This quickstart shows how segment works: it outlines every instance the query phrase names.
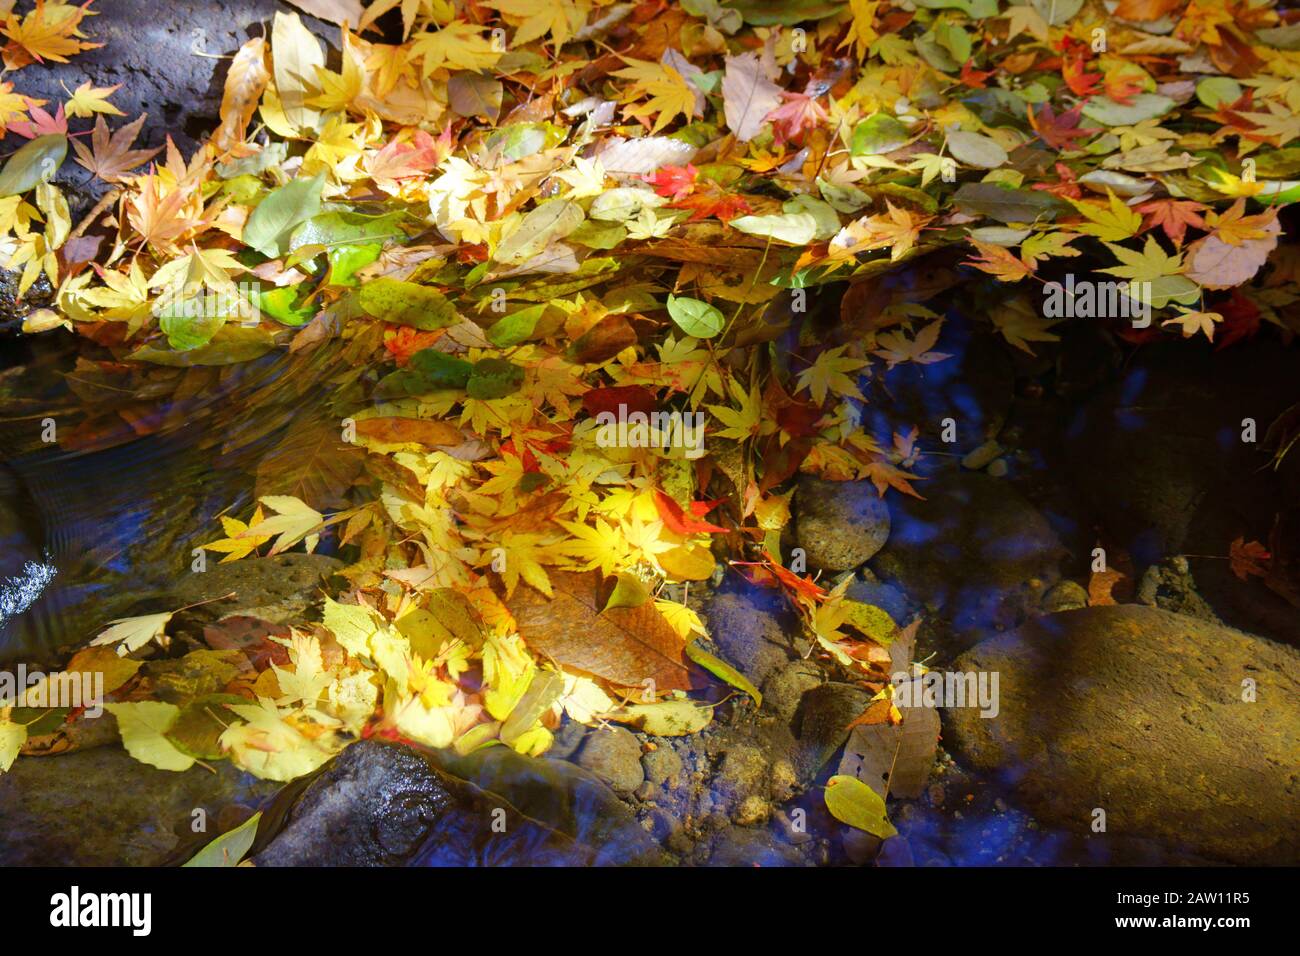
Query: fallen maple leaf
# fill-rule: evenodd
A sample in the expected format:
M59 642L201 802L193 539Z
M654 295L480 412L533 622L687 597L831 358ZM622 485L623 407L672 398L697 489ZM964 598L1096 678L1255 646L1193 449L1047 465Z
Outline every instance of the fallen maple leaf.
M105 182L116 183L128 172L144 163L161 151L162 147L136 150L130 148L138 135L148 114L143 112L136 120L121 127L110 135L107 125L102 116L97 117L91 140L91 149L74 138L72 143L80 164Z
M1244 542L1244 537L1239 536L1230 544L1229 555L1230 568L1235 576L1244 581L1251 576L1265 577L1268 573L1266 562L1270 561L1272 556L1259 541Z

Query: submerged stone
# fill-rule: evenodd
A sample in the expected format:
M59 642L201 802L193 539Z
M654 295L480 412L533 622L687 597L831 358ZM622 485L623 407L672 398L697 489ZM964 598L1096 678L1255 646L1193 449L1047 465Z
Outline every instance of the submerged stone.
M273 833L256 851L255 862L263 866L329 865L526 866L643 864L658 862L658 851L631 812L597 777L568 763L524 757L504 747L492 747L466 757L370 739L352 745L312 777L286 788L268 815Z
M1000 707L997 717L985 720L974 707L944 711L944 738L965 761L1013 788L1025 807L1041 821L1086 835L1102 810L1107 833L1153 838L1173 847L1240 864L1295 864L1300 862L1300 793L1295 782L1300 750L1300 652L1247 634L1160 610L1130 605L1085 608L1042 617L1015 631L982 642L955 662L957 669L1000 673Z

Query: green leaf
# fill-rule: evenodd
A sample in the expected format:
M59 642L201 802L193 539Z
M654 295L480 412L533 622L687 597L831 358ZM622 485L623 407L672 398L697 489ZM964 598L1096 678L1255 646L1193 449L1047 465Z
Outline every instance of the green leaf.
M725 325L725 319L721 311L705 302L689 297L677 297L670 294L667 301L667 308L670 316L676 325L686 334L695 338L706 339L714 337L722 331Z
M322 617L322 623L334 636L336 640L349 654L359 657L370 657L370 639L380 628L373 611L360 605L343 604L326 597Z
M685 649L685 654L690 660L730 685L748 694L755 702L757 706L762 707L763 697L759 690L741 673L729 664L700 647L698 643L693 641Z
M800 194L781 205L784 213L803 213L811 216L818 222L814 238L818 240L829 240L841 230L841 223L834 207L828 202L808 194Z
M383 246L378 242L361 244L350 244L331 247L327 254L331 267L328 284L339 286L353 286L357 285L356 272L376 261L382 252Z
M244 243L270 259L287 253L289 238L295 227L314 216L319 210L324 176L319 174L311 179L298 179L271 191L253 211L244 228L242 236Z
M474 364L434 348L427 348L414 353L408 363L408 369L422 377L425 391L466 387L474 368Z
M505 360L494 358L484 358L475 365L466 387L469 397L481 400L489 400L503 397L517 391L523 382L524 369Z
M491 343L499 348L506 348L527 340L532 334L538 321L547 309L547 303L541 303L523 309L501 318L486 330L486 337Z
M1060 26L1066 23L1078 13L1083 4L1083 0L1030 0L1032 6L1050 26Z
M222 327L209 343L187 351L169 351L149 345L142 346L128 355L128 359L175 367L230 365L251 360L264 354L274 347L274 340L269 332L259 327L248 328L235 325Z
M980 19L998 16L998 0L914 0L915 6L931 9L956 9L964 12L973 18Z
M1234 102L1240 98L1243 92L1240 84L1230 77L1222 76L1215 76L1202 78L1196 85L1196 97L1201 104L1211 109L1215 109L1221 104Z
M745 22L755 26L766 26L779 25L792 26L807 21L817 20L841 14L846 8L841 0L723 0L722 7L739 10Z
M855 126L851 139L850 148L852 156L875 155L890 152L903 146L911 137L909 129L893 116L885 113L877 113Z
M159 314L159 325L171 347L181 351L189 351L208 344L225 323L225 316L206 310L204 296L198 297L172 303Z
M865 783L853 776L838 774L829 779L824 794L825 801L829 811L837 820L883 839L897 835L897 830L888 822L885 801Z
M369 216L349 210L333 210L310 217L293 228L288 247L290 251L309 245L323 245L327 246L374 241L391 238L400 239L405 237L398 224L407 218L407 213L396 212L375 216Z
M810 213L792 213L742 216L729 221L728 225L742 232L775 239L796 246L806 245L813 241L818 231L818 218Z
M261 815L260 810L239 826L219 836L209 843L192 858L181 866L185 867L236 867L254 843Z
M52 178L64 161L67 151L67 136L63 134L50 134L38 137L27 143L12 154L0 172L0 198L23 193Z
M995 183L966 183L961 186L953 198L956 205L964 213L989 217L1005 223L1030 223L1041 219L1050 220L1069 208L1054 196L1040 191L1006 189Z
M311 304L304 305L308 297L308 290L305 283L298 283L293 285L274 288L269 291L257 293L257 305L260 310L282 324L292 327L302 326L316 315L316 307Z
M1149 119L1153 119L1164 115L1176 105L1174 100L1164 95L1144 92L1136 94L1129 103L1124 104L1118 103L1105 96L1094 97L1083 106L1082 112L1085 117L1108 126L1132 126Z
M950 151L955 158L966 165L989 169L998 168L1007 162L1008 154L996 141L985 135L966 131L954 130L947 133L947 143Z
M601 222L587 219L566 237L569 243L577 244L593 249L607 250L615 248L626 239L627 231L623 225L617 222Z
M363 310L374 317L393 323L428 331L453 325L460 319L451 301L436 290L411 282L381 277L368 283L360 289L359 301Z

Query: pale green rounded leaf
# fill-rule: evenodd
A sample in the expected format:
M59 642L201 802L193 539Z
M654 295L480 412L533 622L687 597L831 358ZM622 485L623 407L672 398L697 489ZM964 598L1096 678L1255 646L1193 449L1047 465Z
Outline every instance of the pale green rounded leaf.
M670 294L667 303L668 312L675 324L686 334L696 338L705 339L714 337L723 330L725 323L724 315L716 308L702 301L688 297L677 297Z

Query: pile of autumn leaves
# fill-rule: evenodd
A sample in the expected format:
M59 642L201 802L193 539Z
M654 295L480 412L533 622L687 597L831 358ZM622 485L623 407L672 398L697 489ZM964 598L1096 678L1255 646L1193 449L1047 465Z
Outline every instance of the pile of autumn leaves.
M343 601L327 601L323 621L187 655L189 663L220 678L184 700L150 700L150 667L129 657L152 643L167 647L171 612L113 623L68 668L106 673L126 748L141 760L173 771L225 755L260 776L284 781L312 770L355 737L379 733L467 751L497 740L528 754L544 752L559 720L621 720L656 733L691 733L709 722L712 706L690 698L704 670L758 700L743 677L693 643L705 632L678 587L714 577L717 535L748 548L747 575L785 589L823 650L886 696L892 620L782 567L780 546L795 468L913 494L914 433L883 449L864 433L858 379L872 363L937 362L942 318L919 303L894 303L846 342L802 342L802 364L784 381L758 375L754 349L727 356L727 334L752 332L782 288L879 275L934 248L969 240L975 265L1010 290L1037 280L1045 263L1108 252L1107 274L1149 284L1151 301L1181 333L1211 336L1224 319L1203 297L1242 286L1262 270L1280 234L1275 210L1297 187L1295 55L1285 45L1240 48L1244 35L1287 28L1264 6L1124 1L1115 21L1096 4L937 0L906 9L876 2L718 6L498 0L478 4L402 3L403 43L342 29L338 70L295 13L278 12L270 32L236 52L228 69L219 127L194 157L132 148L140 120L109 133L112 88L81 87L54 114L0 86L0 118L31 141L0 173L0 216L24 290L43 272L58 288L58 308L28 318L29 332L65 326L131 346L125 358L163 365L222 365L261 356L291 339L296 354L337 335L385 370L369 407L343 409L345 442L366 450L375 495L342 509L288 494L264 494L247 522L228 515L212 550L234 560L316 545L323 533L357 549ZM107 249L73 234L64 197L39 171L67 152L67 119L99 114L90 145L72 139L78 162L119 190ZM711 417L706 456L603 443L593 421L597 411L658 409L666 399ZM83 8L45 2L5 25L9 68L82 51ZM259 280L261 325L174 308L176 287L228 292L245 275ZM1231 338L1247 334L1241 315L1285 325L1292 294L1275 284L1259 293L1233 292ZM1057 338L1026 295L991 319L1017 349ZM29 743L26 724L0 720L0 766ZM1181 77L1179 57L1217 72ZM384 0L365 11L363 26L398 4Z

